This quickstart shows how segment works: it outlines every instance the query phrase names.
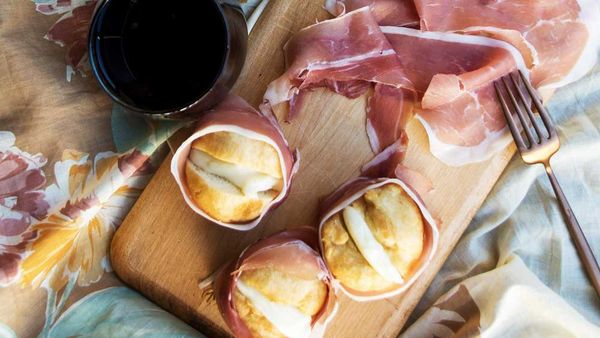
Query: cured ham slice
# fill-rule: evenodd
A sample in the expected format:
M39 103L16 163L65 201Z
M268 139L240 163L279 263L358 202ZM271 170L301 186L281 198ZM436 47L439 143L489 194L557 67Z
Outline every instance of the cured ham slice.
M282 76L271 83L265 93L261 111L267 115L271 114L271 107L280 103L289 102L289 113L287 119L292 120L296 115L306 93L312 89L319 87L324 87L349 98L355 98L365 93L375 84L374 95L369 101L368 112L367 131L373 151L377 153L397 140L403 132L405 125L412 113L412 104L414 100L405 100L401 98L414 96L411 86L392 47L381 31L368 8L364 7L335 19L325 21L303 29L292 38L284 48L288 69Z
M372 95L369 99L367 107L367 124L366 128L370 144L374 153L378 153L398 140L402 140L402 146L406 145L408 141L405 132L406 125L412 117L417 97L414 90L405 88L396 88L380 84L376 84Z
M531 81L534 86L556 88L574 81L582 77L595 65L599 40L597 36L600 25L600 5L595 0L560 0L538 1L519 0L511 1L484 1L462 0L453 1L431 0L414 0L421 20L421 29L429 31L453 31L488 36L509 42L521 51L531 70Z
M287 71L268 86L260 111L269 112L274 105L291 101L291 105L288 120L294 119L303 92L316 87L326 87L348 97L356 97L365 92L368 87L365 83L376 83L394 87L409 86L398 61L395 52L383 34L367 7L365 7L338 18L322 22L305 28L297 33L284 47L286 59Z
M361 176L373 178L397 178L405 182L410 182L410 185L419 196L425 196L434 189L431 180L420 173L406 167L402 164L407 149L406 144L407 142L405 134L399 139L374 157L371 161L364 165L361 169Z
M413 0L325 0L325 7L332 15L339 16L363 7L369 6L377 22L383 26L403 26L418 27L419 23L419 18Z
M397 53L398 59L417 96L416 111L417 117L426 129L432 154L447 164L455 166L486 160L509 144L511 139L506 129L504 118L497 103L493 86L493 81L517 68L527 72L525 63L517 49L505 42L485 37L436 32L426 32L400 27L382 27L383 31Z
M321 298L316 309L309 320L310 337L322 337L326 326L337 310L337 299L330 275L318 252L319 248L317 230L312 227L301 227L281 232L259 241L251 245L242 252L238 259L231 262L219 272L214 282L214 289L218 307L226 323L236 337L256 337L255 326L245 320L236 307L236 292L245 291L252 280L248 278L243 282L243 275L249 273L262 273L261 277L254 280L266 280L271 283L267 286L274 295L288 294L290 298L286 300L287 307L284 303L282 309L289 311L289 307L293 302L293 290L298 291L299 285L304 285L308 280L322 283L324 287L324 293L310 296ZM288 330L298 323L287 323L281 327ZM282 283L271 276L285 276L285 281ZM261 299L258 295L253 304L258 308L262 305L256 299ZM281 290L273 285L283 285L289 290ZM258 311L261 316L269 318L269 313ZM276 321L271 321L268 325L278 326ZM280 324L287 319L278 317ZM253 284L254 290L261 286ZM252 297L248 297L249 302L252 303ZM313 301L304 299L305 303Z
M363 176L350 181L340 187L322 202L319 229L319 235L321 250L326 264L343 292L356 301L370 301L395 296L406 290L420 276L431 260L437 249L439 233L436 221L426 207L419 195L410 185L410 181L420 185L423 178L417 173L413 176L405 174L401 180L396 175L411 172L397 164L403 156L404 151L397 147L389 147L363 168L363 175L383 175L378 177Z
M261 114L239 97L230 95L214 109L206 113L197 121L196 130L176 151L171 162L171 172L180 188L185 201L192 210L203 217L219 225L238 230L250 230L258 224L266 213L283 202L289 191L292 179L299 167L299 154L292 151L274 117ZM264 204L260 206L257 216L242 222L229 221L219 217L231 204L240 203L242 212L256 203L250 198L250 204L245 204L245 197L257 197L257 191L262 191L265 185L270 189L273 183L278 174L282 185L275 190L270 190L269 199L265 200L264 195L259 194ZM264 168L273 161L279 172L272 176L267 175L269 170ZM222 202L227 205L200 205L199 202L214 203ZM275 155L271 158L266 156L265 148ZM198 194L192 185L201 186L202 190ZM247 149L252 153L246 153L241 149ZM231 142L231 145L223 144L224 141ZM247 166L248 159L254 162ZM210 200L202 201L207 195ZM189 177L194 173L194 181ZM257 158L266 160L256 162ZM249 144L257 146L250 148ZM271 195L276 191L276 196Z

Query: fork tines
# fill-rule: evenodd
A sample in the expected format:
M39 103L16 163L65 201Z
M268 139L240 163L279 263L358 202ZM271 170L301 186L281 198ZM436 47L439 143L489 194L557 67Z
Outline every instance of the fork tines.
M533 149L549 140L553 141L558 140L557 132L550 116L542 104L540 97L519 69L518 75L513 72L495 81L494 84L499 101L516 144L518 148L521 152ZM538 122L531 108L532 103L540 115L542 123ZM520 123L520 129L513 117L516 114ZM521 134L521 129L526 134L527 144ZM510 104L507 102L506 97L509 97Z

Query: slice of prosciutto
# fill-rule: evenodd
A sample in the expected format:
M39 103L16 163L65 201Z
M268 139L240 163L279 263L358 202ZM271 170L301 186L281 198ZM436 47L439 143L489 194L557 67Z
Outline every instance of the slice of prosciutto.
M367 105L367 115L366 129L371 148L377 154L401 139L400 147L404 147L408 144L408 139L405 132L405 128L414 115L415 106L418 100L417 93L411 87L396 88L391 86L380 84L376 84Z
M357 97L368 91L371 82L397 88L410 85L407 81L396 57L396 53L383 34L367 6L335 19L324 21L300 30L284 47L287 70L282 76L270 83L265 93L261 111L268 112L275 105L290 101L289 121L293 119L302 100L302 94L308 90L318 87L325 87L348 97Z
M369 6L378 24L385 26L397 26L418 27L419 23L419 18L413 0L325 0L325 7L332 15L339 16L363 7Z
M212 222L225 227L245 231L254 228L268 212L282 203L287 196L291 185L292 179L299 167L299 153L291 150L276 119L272 116L262 114L252 107L240 97L230 94L225 100L212 110L206 113L197 121L194 133L182 143L173 156L171 163L171 172L181 191L185 201L193 211ZM186 179L186 163L191 151L193 142L205 135L217 132L232 132L254 140L262 141L272 146L277 152L282 170L282 179L283 185L279 194L265 207L257 218L245 223L227 223L214 218L197 206L192 197Z
M407 144L406 137L404 134L402 137L378 154L369 162L364 165L361 169L361 176L373 178L397 178L404 182L409 182L412 189L420 196L425 196L434 190L433 184L430 179L422 174L403 165L403 161L407 150Z
M318 252L319 248L317 232L314 227L305 226L283 231L261 240L247 247L236 260L232 261L219 272L214 281L214 289L218 307L226 323L236 337L253 337L250 329L239 314L234 304L234 293L240 281L240 276L245 272L267 268L276 270L299 280L319 280L326 285L326 294L321 307L311 319L310 326L310 337L322 337L326 327L337 311L337 298L331 277L325 265Z
M272 106L289 101L288 122L294 118L302 104L305 94L313 88L323 87L350 98L356 98L365 93L374 86L375 95L369 101L367 109L368 118L366 127L372 149L376 154L400 138L404 131L405 124L412 115L414 93L394 50L382 32L368 7L364 7L339 17L313 25L298 32L286 45L284 49L288 69L282 76L272 82L265 93L261 111L266 114L271 113ZM398 97L411 97L411 100L399 100Z
M506 42L486 37L437 32L427 32L401 27L381 27L396 52L405 74L416 94L415 110L417 117L423 125L428 135L431 154L452 167L486 160L507 146L511 141L510 135L507 131L504 117L497 102L493 85L493 81L515 70L519 69L528 74L525 62L516 48ZM391 130L396 129L392 125L388 125ZM412 103L403 103L405 107Z
M421 20L421 29L429 31L455 31L470 34L484 35L509 42L519 49L531 70L531 80L533 85L537 87L543 86L556 88L574 81L582 77L595 65L599 42L598 33L600 26L600 4L595 0L558 0L536 1L523 0L505 1L484 1L462 0L451 1L439 0L414 0Z

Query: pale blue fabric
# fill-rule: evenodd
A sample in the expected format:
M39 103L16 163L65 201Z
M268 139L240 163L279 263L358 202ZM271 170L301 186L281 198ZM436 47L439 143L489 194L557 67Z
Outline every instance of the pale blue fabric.
M194 337L203 337L203 335L175 317L160 308L136 292L126 287L111 287L88 295L70 307L56 322L50 330L48 337L110 337L114 338L125 337L179 337L183 338Z

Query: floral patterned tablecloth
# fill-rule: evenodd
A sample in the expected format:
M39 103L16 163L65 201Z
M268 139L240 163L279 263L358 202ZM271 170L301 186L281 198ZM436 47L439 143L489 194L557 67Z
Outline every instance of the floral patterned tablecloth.
M107 254L111 238L167 150L163 143L181 125L141 120L125 114L113 105L88 72L85 38L96 0L1 0L0 5L0 337L68 336L123 337L137 336L182 337L202 335L121 283L112 272ZM587 281L567 234L549 186L540 168L526 167L516 157L419 305L404 334L409 337L487 336L492 337L543 336L600 337L600 303ZM556 169L593 248L600 248L599 212L600 188L598 163L600 156L600 69L596 68L593 74L579 82L559 91L550 104L550 110L559 121L564 146L555 162Z
M0 4L0 336L86 336L177 335L196 336L201 335L122 284L112 272L107 254L112 236L166 153L163 143L180 125L176 123L161 123L135 118L120 111L99 88L88 70L86 40L89 22L97 1L75 0L39 0L35 3L21 0L4 0Z

